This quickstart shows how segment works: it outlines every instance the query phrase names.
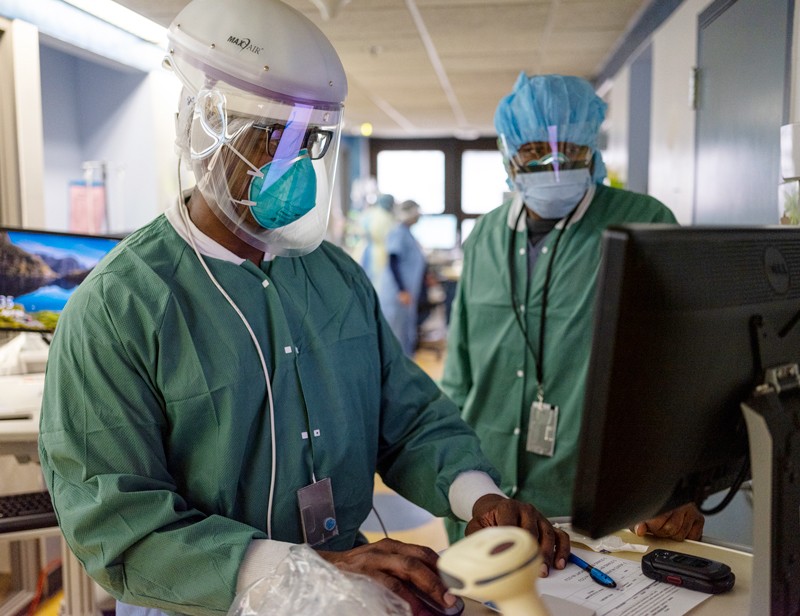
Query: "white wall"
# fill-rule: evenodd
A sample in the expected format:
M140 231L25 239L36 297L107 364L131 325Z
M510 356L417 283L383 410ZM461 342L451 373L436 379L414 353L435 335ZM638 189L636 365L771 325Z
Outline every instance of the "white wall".
M603 95L604 100L608 103L608 107L603 129L607 133L608 140L606 148L603 152L603 159L607 167L609 179L613 185L621 184L623 186L627 185L628 161L629 92L630 81L628 64L618 72L609 83L605 84L604 88L609 88Z
M792 55L791 76L792 83L790 95L791 96L789 116L789 123L795 123L800 122L800 63L796 59L800 58L800 3L796 3L793 28L794 36ZM779 195L779 213L783 218L788 208L797 216L797 205L800 200L800 181L790 181L781 184Z
M150 103L153 133L154 161L156 173L156 208L158 212L164 211L178 200L178 162L175 146L175 119L181 87L180 82L174 74L165 70L156 70L148 74L147 83L150 94ZM184 169L182 173L182 186L184 190L195 182L193 176Z
M77 120L78 108L75 58L42 46L40 50L41 72L44 94L42 102L43 112L42 116L44 140L44 165L45 169L44 184L45 222L47 228L54 230L66 230L68 226L68 185L70 180L80 179L81 163L83 159L80 132Z
M695 164L695 112L690 105L690 76L697 59L698 15L710 4L710 0L686 0L652 37L653 53L653 77L649 185L649 193L670 207L681 224L690 224L692 220Z
M44 160L43 194L34 205L37 211L35 228L67 230L69 182L82 179L84 160L105 160L109 162L110 232L126 232L145 224L174 201L177 195L177 158L174 151L174 113L177 107L179 88L177 79L161 68L164 47L143 40L58 0L0 0L0 14L19 23L32 24L39 32L42 77L41 81ZM19 114L28 117L33 114L22 109Z
M800 122L800 2L795 2L793 30L794 41L791 56L791 78L792 84L791 89L790 122Z
M45 156L45 206L47 229L68 230L68 188L70 182L83 179L83 161L98 160L108 163L107 195L109 203L109 231L126 232L142 226L173 202L177 194L176 161L173 144L174 118L179 90L177 79L160 68L149 73L103 65L43 45L41 54Z
M689 105L690 73L696 62L698 16L713 0L686 0L660 27L649 40L652 45L652 93L650 163L648 179L648 192L668 206L675 214L681 224L690 224L692 219L694 176L695 128L695 113ZM603 153L610 177L619 179L623 185L627 184L630 79L629 69L632 58L600 90L609 107L605 127L608 137L607 150Z
M652 103L649 184L648 192L671 208L681 224L692 224L695 172L695 112L690 105L690 74L697 61L698 16L711 4L713 0L685 0L651 37L653 57L652 74ZM611 80L601 88L601 93L610 106L606 127L608 135L608 151L603 155L610 170L618 173L623 181L627 180L627 158L629 67L627 63ZM794 18L794 50L792 54L790 121L800 122L800 40L800 4L797 5Z
M43 205L43 150L40 85L38 30L30 24L17 20L10 21L0 18L0 221L8 225L42 227L44 218Z

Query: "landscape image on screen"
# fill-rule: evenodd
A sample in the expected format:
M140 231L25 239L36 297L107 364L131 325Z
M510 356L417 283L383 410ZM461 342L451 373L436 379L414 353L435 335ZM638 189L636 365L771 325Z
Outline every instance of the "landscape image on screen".
M118 239L31 231L0 230L0 329L49 332L54 330L59 315L70 296L96 265L119 241Z

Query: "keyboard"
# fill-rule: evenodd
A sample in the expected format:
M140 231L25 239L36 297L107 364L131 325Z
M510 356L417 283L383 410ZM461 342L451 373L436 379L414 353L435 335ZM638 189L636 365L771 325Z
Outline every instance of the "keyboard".
M42 528L56 526L57 522L50 496L46 490L42 492L35 492L0 496L0 533Z

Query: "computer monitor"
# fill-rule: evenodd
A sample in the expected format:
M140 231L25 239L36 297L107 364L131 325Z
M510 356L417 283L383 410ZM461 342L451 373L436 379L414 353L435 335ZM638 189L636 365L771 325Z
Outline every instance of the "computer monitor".
M422 214L419 219L411 228L412 233L423 249L430 250L450 250L456 247L458 243L457 236L458 221L456 216L452 214Z
M748 459L752 460L756 503L754 527L765 526L768 537L755 535L754 613L767 614L790 613L774 606L800 606L800 431L800 374L800 228L753 228L681 227L666 225L631 225L610 228L604 234L597 290L593 336L574 491L572 524L581 532L597 538L692 501L700 504L711 494L737 483L746 476ZM743 419L743 401L750 407L780 408L767 419L769 429L758 434L756 415ZM777 463L781 472L764 480L762 470ZM771 598L759 595L757 580L765 569L767 578L761 581ZM769 551L777 540L780 549Z
M120 240L112 237L7 228L0 228L0 330L41 332L45 333L54 331L59 316L69 297L94 267Z

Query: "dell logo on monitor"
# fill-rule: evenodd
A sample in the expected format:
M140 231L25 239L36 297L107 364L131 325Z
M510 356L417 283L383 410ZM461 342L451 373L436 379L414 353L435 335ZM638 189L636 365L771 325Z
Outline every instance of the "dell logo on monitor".
M783 294L788 291L790 282L788 265L782 253L776 247L768 247L764 254L764 266L768 281L771 287L779 294Z

